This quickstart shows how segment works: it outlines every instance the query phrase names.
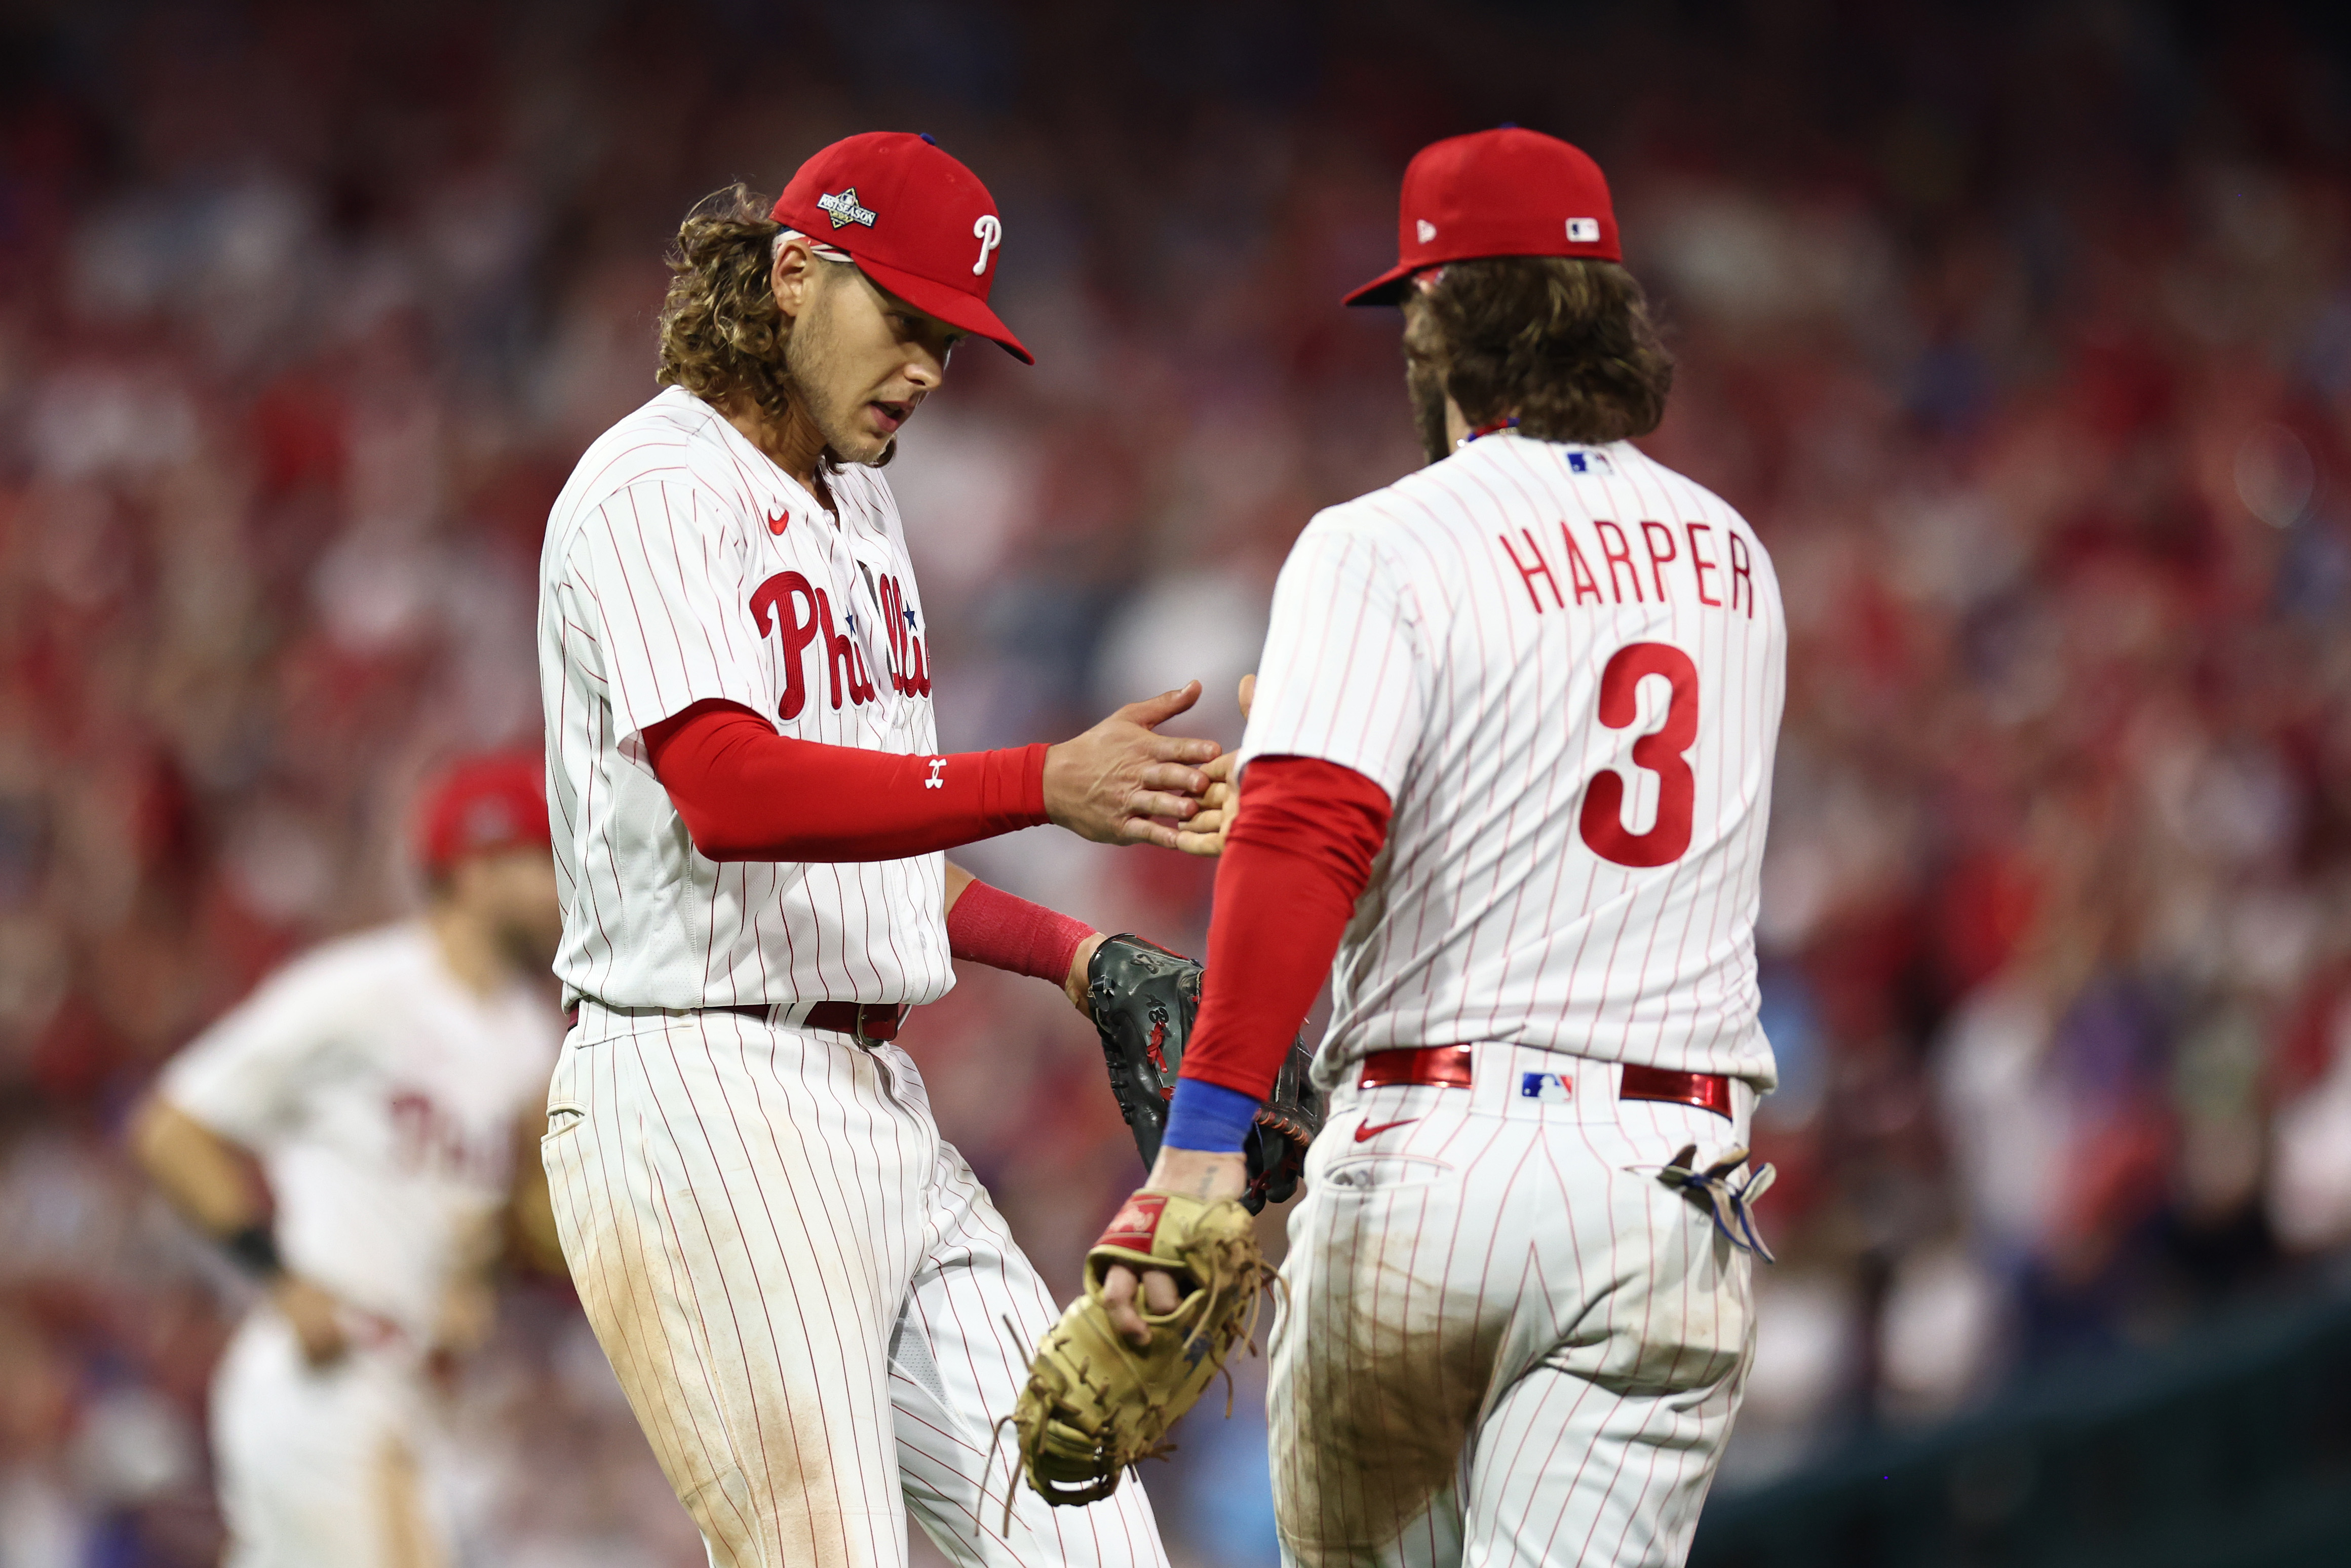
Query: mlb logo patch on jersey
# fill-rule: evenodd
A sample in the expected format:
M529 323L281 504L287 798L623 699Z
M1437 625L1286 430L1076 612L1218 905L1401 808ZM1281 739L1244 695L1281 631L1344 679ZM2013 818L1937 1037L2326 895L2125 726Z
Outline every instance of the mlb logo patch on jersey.
M1528 1071L1522 1073L1520 1092L1522 1097L1546 1103L1566 1103L1573 1100L1573 1082L1570 1076L1556 1072Z
M1613 470L1605 455L1594 453L1570 452L1567 455L1567 462L1571 471L1576 475L1599 474L1612 474Z

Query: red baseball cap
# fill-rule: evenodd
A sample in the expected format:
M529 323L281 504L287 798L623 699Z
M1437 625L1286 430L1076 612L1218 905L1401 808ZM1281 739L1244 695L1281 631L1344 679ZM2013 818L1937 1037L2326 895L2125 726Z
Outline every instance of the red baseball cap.
M1415 155L1405 174L1399 208L1399 261L1395 267L1346 296L1345 305L1388 304L1397 300L1412 273L1447 262L1500 256L1559 256L1621 261L1617 225L1605 178L1596 162L1583 151L1559 139L1510 125L1437 141Z
M552 847L543 758L519 754L495 754L471 758L454 766L427 789L417 821L416 851L427 871L441 874L466 857L518 848Z
M846 253L877 286L948 324L996 342L1025 363L1034 359L987 305L1003 229L994 199L975 174L923 134L872 131L850 137L823 149L802 164L771 209L775 220Z

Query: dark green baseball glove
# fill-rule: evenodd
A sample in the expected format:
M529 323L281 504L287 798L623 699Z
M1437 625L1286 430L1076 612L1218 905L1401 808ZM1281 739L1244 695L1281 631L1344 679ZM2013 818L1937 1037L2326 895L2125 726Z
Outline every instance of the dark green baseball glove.
M1089 996L1113 1091L1147 1170L1155 1162L1164 1135L1171 1096L1200 1001L1203 966L1132 934L1105 939L1089 964ZM1308 1077L1311 1057L1300 1041L1293 1041L1270 1097L1260 1107L1245 1149L1249 1184L1241 1202L1253 1213L1294 1196L1307 1147L1323 1123L1323 1100Z

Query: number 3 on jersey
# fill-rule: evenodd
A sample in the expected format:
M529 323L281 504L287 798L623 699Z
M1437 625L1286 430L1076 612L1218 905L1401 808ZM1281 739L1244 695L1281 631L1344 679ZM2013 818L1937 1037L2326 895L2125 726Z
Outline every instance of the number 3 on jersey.
M1687 653L1667 643L1637 643L1621 647L1607 663L1600 682L1597 716L1601 724L1614 730L1631 727L1638 718L1637 687L1645 676L1660 675L1670 681L1671 694L1661 727L1635 740L1630 760L1659 777L1660 789L1655 822L1647 832L1628 832L1623 822L1626 779L1614 769L1601 770L1590 782L1581 811L1580 831L1585 845L1609 862L1637 869L1668 864L1687 852L1691 836L1696 781L1685 756L1696 738L1698 724L1698 674Z

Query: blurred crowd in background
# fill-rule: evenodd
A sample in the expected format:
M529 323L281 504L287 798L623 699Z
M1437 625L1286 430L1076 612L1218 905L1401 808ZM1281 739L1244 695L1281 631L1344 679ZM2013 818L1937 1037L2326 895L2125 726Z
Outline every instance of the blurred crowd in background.
M1777 1166L1758 1362L1725 1484L1761 1482L1874 1426L1934 1419L2060 1358L2167 1340L2247 1293L2339 1288L2351 1223L2351 93L2341 45L2288 12L2127 6L947 5L84 5L56 0L0 19L0 1565L201 1563L218 1550L201 1436L204 1383L243 1287L143 1191L120 1148L120 1116L166 1057L293 950L414 906L404 811L417 780L461 751L537 740L532 583L546 510L581 447L650 392L662 250L693 201L738 177L772 193L809 151L856 129L925 129L990 183L1006 218L998 305L1039 363L967 347L892 466L935 632L938 726L948 748L1063 737L1119 703L1200 676L1199 729L1231 741L1279 561L1311 513L1416 465L1391 312L1341 310L1336 297L1393 258L1395 179L1424 141L1510 120L1579 141L1612 175L1632 264L1661 302L1682 367L1654 454L1725 495L1773 550L1792 621L1791 682L1761 921L1767 1023L1782 1071L1757 1136ZM700 1561L560 1281L526 1282L455 1391L457 1448L482 1559L528 1568ZM908 1027L941 1117L1059 1290L1137 1167L1085 1025L1050 987L978 973ZM1211 881L1202 863L1035 831L971 851L975 871L1094 922L1198 950ZM1183 1563L1270 1562L1260 1423L1246 1385L1232 1424L1196 1417L1154 1496Z

